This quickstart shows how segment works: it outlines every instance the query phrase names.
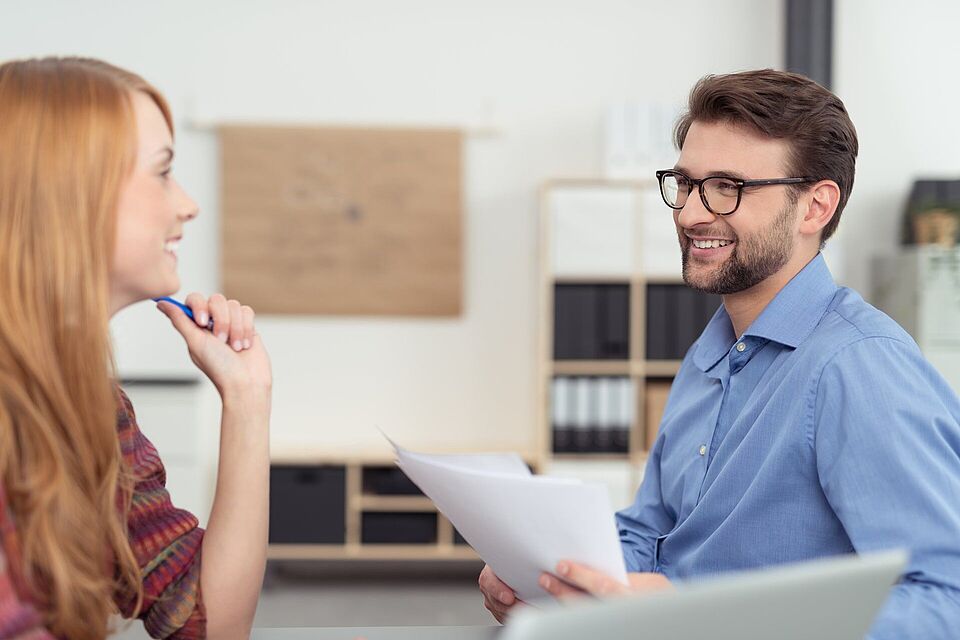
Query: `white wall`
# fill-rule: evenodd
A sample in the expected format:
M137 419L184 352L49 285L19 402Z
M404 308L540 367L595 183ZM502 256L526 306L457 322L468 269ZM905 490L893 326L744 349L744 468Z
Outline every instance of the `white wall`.
M845 257L845 283L869 295L871 256L893 251L899 243L901 218L913 179L921 177L960 179L960 84L957 80L960 51L955 32L960 22L960 3L953 0L915 0L907 4L899 0L836 0L834 89L845 102L859 134L860 152L853 194L839 226Z
M330 124L492 124L501 131L498 137L467 139L465 150L466 271L464 317L453 320L395 320L260 317L260 328L273 357L276 385L273 437L275 450L312 443L330 450L381 446L378 425L409 446L531 449L534 445L537 304L536 189L547 177L597 175L601 168L601 118L605 104L622 99L682 100L695 80L705 73L781 65L782 33L780 2L765 0L693 0L680 4L631 0L531 1L358 0L349 2L238 0L105 3L41 0L0 3L0 59L47 54L96 55L141 73L167 93L181 126L186 118ZM180 126L175 173L203 207L200 219L187 228L181 263L187 290L214 291L218 282L218 175L216 135ZM147 309L133 336L146 341L169 329ZM186 362L181 352L161 358L174 369Z

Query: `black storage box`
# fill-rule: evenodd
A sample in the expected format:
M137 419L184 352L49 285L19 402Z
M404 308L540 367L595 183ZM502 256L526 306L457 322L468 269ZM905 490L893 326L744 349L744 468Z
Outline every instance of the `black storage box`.
M699 292L681 284L648 284L646 291L646 360L680 360L698 338L722 302L721 296Z
M345 468L341 466L272 466L270 472L270 520L269 543L298 543L303 544L318 543L343 544L345 540Z
M556 284L554 292L554 359L624 360L629 358L629 284Z
M364 512L361 516L361 543L366 544L432 544L437 542L437 530L438 522L436 513L398 512Z
M421 491L406 475L398 466L385 466L383 467L364 467L362 473L362 490L364 494L383 495L422 495Z

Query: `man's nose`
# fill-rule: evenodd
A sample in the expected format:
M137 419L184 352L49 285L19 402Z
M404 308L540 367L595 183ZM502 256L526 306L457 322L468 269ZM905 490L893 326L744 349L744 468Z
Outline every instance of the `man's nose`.
M693 189L689 195L682 209L678 211L677 220L678 225L684 228L691 228L699 224L708 224L713 222L716 216L706 208L700 197L698 189Z

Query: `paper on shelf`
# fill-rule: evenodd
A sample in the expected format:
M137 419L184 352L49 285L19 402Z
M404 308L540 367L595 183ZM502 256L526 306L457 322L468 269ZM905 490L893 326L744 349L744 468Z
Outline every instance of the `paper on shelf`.
M543 571L553 572L559 560L568 559L583 563L605 573L626 584L626 571L606 488L600 484L532 475L523 460L515 454L437 455L407 451L392 441L397 457L397 464L451 522L492 570L525 601L534 602L550 597L537 583Z

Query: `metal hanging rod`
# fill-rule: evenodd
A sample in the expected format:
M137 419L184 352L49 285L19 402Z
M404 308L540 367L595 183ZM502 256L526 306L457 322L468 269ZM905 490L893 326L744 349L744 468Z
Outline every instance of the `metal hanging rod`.
M222 127L233 126L266 126L289 127L310 127L321 126L353 128L430 129L457 129L463 132L466 137L482 139L500 137L503 131L498 127L493 125L418 124L414 123L395 124L391 125L368 123L339 123L331 124L314 121L267 121L245 120L215 120L189 117L181 121L182 128L189 131L204 132L215 132Z

